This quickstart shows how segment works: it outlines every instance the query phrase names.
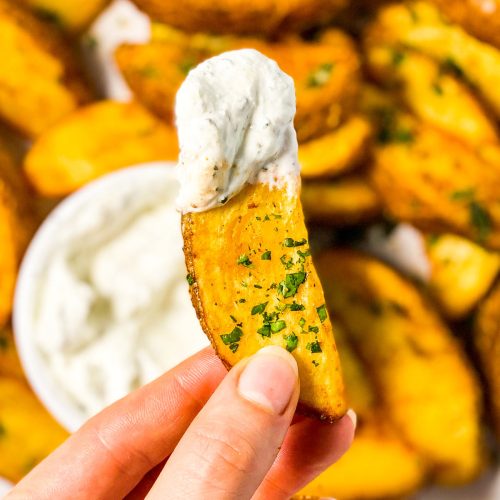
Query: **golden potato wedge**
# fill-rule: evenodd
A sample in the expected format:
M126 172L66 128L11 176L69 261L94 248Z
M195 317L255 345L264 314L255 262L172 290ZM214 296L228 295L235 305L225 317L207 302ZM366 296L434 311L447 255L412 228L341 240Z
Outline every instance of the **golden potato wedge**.
M192 300L202 327L225 365L229 367L266 345L278 345L287 348L297 360L301 384L299 408L303 412L330 421L340 418L346 411L341 372L330 321L327 315L322 289L311 259L300 200L279 189L270 189L264 184L248 185L225 205L204 212L183 214L182 221L185 254Z
M395 89L407 107L420 119L475 146L490 142L498 142L498 132L496 126L488 115L470 88L454 75L442 71L438 62L416 51L386 46L373 46L367 46L365 52L370 73L378 82Z
M404 116L403 120L395 119L388 123L380 138L385 142L376 148L374 163L370 171L370 178L379 193L385 208L396 219L408 222L425 231L437 233L450 232L462 235L494 250L500 249L500 198L498 192L500 173L500 148L496 145L485 145L475 150L453 138Z
M189 32L205 31L216 33L255 34L267 34L280 33L284 30L289 31L296 31L328 22L342 8L347 4L347 0L259 0L251 2L240 0L216 0L210 3L203 0L185 0L181 2L177 2L158 0L133 0L136 5L154 19L171 25Z
M423 483L425 476L425 469L418 455L409 448L397 437L388 430L381 429L373 424L361 427L357 432L351 448L339 461L324 472L299 492L295 499L318 498L335 498L339 500L359 500L399 498L405 497L416 491Z
M0 377L12 377L24 380L24 374L16 349L13 337L12 330L8 327L0 328Z
M353 43L347 35L335 30L329 32L327 41L305 42L295 38L280 42L273 43L260 40L230 37L216 37L205 35L188 36L180 33L156 28L160 33L150 43L142 45L123 45L116 50L115 58L127 82L141 102L164 120L172 121L175 94L188 71L202 61L225 51L247 47L253 48L275 60L284 71L294 78L297 96L297 111L295 123L299 140L304 141L337 127L354 107L359 85L359 57Z
M90 24L111 0L20 0L33 10L37 16L58 26L72 33L79 33L90 25Z
M0 475L14 482L18 481L66 439L68 435L50 416L26 385L22 382L13 378L0 378Z
M174 128L165 125L136 102L123 103L114 101L103 101L80 109L68 116L44 134L34 143L25 160L24 169L28 179L39 193L48 197L65 196L98 177L124 167L146 162L177 159L178 151L177 136Z
M363 176L357 175L352 175L326 182L320 181L304 182L301 195L306 220L341 227L368 222L374 219L382 213L382 206L378 194Z
M358 166L361 160L367 155L369 143L372 133L372 126L367 119L359 115L354 115L337 129L322 136L302 144L299 149L299 160L301 167L301 175L303 179L311 179L336 176L349 171Z
M491 287L500 269L500 254L490 252L468 240L452 234L443 235L429 235L426 239L426 251L431 267L430 279L427 285L432 296L446 317L453 320L461 319L471 312Z
M500 2L497 0L431 0L448 19L459 24L473 36L492 44L500 48Z
M491 419L495 429L498 441L500 441L500 365L499 361L500 357L500 285L496 287L480 307L476 318L475 327L475 343L481 362L481 367L489 388L487 395L491 412Z
M69 43L57 30L36 18L30 11L7 0L0 0L0 52L2 56L2 63L0 67L0 117L29 137L35 137L82 104L91 100L92 95L87 86L79 66L77 54L71 48Z
M392 4L380 10L374 23L368 27L365 38L365 46L387 44L394 47L400 45L417 50L434 58L441 64L442 69L463 77L467 81L480 93L496 115L500 117L500 94L496 91L500 85L500 50L477 39L465 32L460 26L448 23L443 17L438 9L430 3L422 1L409 2Z
M469 481L481 471L484 461L480 425L480 396L477 380L460 347L440 318L413 285L384 264L371 257L349 250L326 251L318 257L317 263L328 304L345 327L350 339L368 367L388 417L404 439L429 465L436 480L445 484L461 484Z

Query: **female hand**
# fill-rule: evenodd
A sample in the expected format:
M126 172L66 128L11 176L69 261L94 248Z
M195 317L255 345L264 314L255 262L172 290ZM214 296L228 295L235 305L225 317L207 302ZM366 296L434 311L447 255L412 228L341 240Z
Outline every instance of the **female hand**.
M266 347L253 356L242 361L228 373L210 348L201 351L155 381L114 404L90 420L58 449L21 481L7 498L11 499L113 499L117 498L186 499L287 499L335 461L349 448L355 430L355 415L351 413L332 425L303 417L294 417L299 391L296 361L287 351L279 347Z

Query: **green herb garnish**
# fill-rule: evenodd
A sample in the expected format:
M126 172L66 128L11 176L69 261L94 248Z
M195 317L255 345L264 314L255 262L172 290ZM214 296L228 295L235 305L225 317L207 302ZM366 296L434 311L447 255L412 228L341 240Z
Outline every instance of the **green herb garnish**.
M472 187L467 189L454 191L455 192L451 193L450 198L453 201L470 201L474 199L475 191Z
M323 86L330 80L331 74L334 67L333 63L328 62L320 65L317 69L310 73L307 80L307 87L311 88L315 88Z
M322 324L327 318L327 315L326 306L324 303L323 305L317 308L316 308L318 316Z
M286 348L289 352L293 352L296 348L298 344L298 338L292 331L292 333L288 335L284 335L283 339L284 338L286 342Z
M285 328L286 328L286 322L282 320L278 320L270 324L270 326L272 333L277 333Z
M477 201L472 201L469 206L470 222L474 227L476 231L478 240L483 243L492 230L493 224L491 217L487 210L481 205Z
M240 341L241 338L243 334L242 329L236 326L230 333L220 335L221 338L224 344L227 345Z
M319 366L319 362L315 360L312 360L312 364L316 367Z
M257 332L258 333L264 337L270 337L271 335L271 329L269 325L264 325L264 326L258 329Z
M312 325L311 324L308 328L309 333L310 332L317 333L319 332L319 327Z
M302 271L295 273L287 274L284 280L279 283L278 288L278 293L282 295L285 298L293 297L297 292L299 287L306 279L306 273Z
M261 260L271 260L272 253L271 251L267 251L263 253L261 257Z
M305 306L301 304L299 304L294 301L293 303L289 305L289 309L292 311L301 311L305 310Z
M195 282L195 281L194 277L190 274L189 273L186 277L187 283L188 281L189 286L192 286Z
M260 314L264 312L268 304L268 302L267 302L256 305L252 308L251 313L253 315Z
M309 343L306 345L306 349L311 351L311 353L321 353L322 351L320 344L317 340L316 341Z
M232 315L230 315L230 319L235 323L237 323L237 319Z
M296 247L305 245L307 242L307 241L304 237L303 239L299 241L295 240L292 238L286 238L283 243L284 246L287 247Z
M243 254L239 256L237 260L237 264L246 267L250 267L252 264L252 262L248 256L249 255Z
M401 65L401 64L404 60L406 56L407 55L403 52L398 50L394 50L392 54L392 63L393 67L397 67Z

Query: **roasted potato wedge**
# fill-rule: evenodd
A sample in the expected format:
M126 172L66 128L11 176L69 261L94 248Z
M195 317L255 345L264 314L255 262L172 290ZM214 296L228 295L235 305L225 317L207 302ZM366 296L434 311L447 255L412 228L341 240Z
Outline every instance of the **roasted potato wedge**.
M13 378L0 378L0 475L14 482L18 481L67 438L67 434L50 416L26 385L22 382Z
M462 77L471 84L481 95L495 113L500 117L500 94L496 91L500 84L500 50L476 39L464 31L460 26L448 23L443 17L438 9L430 3L422 1L396 3L380 9L376 19L367 30L365 38L365 46L386 44L395 47L399 45L417 50L432 57L438 61L444 71L448 71Z
M304 182L301 195L306 219L310 221L341 227L363 223L371 221L382 213L382 206L378 194L363 176L357 175L352 175L326 182L320 181Z
M67 195L94 179L118 169L146 162L177 159L178 151L177 135L174 128L165 125L141 106L135 102L124 103L112 101L104 101L80 109L61 121L37 140L25 159L24 169L28 179L37 191L44 196L55 197Z
M490 252L466 239L452 234L443 235L429 235L426 239L426 253L431 266L431 272L429 281L427 285L432 296L446 317L453 320L461 319L471 312L490 288L499 272L500 266L500 254Z
M500 2L497 0L432 0L448 19L459 24L472 35L478 38L494 45L500 48Z
M395 119L388 123L380 138L383 143L376 148L374 163L370 172L371 181L378 191L386 209L395 219L409 222L422 230L436 233L449 232L459 234L495 250L500 249L500 198L498 192L498 181L500 177L500 148L496 145L485 145L475 150L455 139L437 130L404 116L403 120Z
M23 370L16 350L11 328L4 327L6 328L0 328L0 377L12 377L24 380Z
M297 360L301 384L299 408L303 412L330 421L340 418L346 411L341 372L330 321L327 316L323 293L310 255L300 199L279 189L270 189L264 184L248 185L225 205L204 212L183 214L182 221L185 254L192 300L202 327L225 365L229 367L266 345L278 345L287 348Z
M381 429L372 423L360 428L356 433L353 444L347 453L334 465L321 474L314 480L299 492L295 499L326 498L335 498L339 500L358 500L400 498L405 497L416 491L422 485L425 475L425 469L419 456L388 430Z
M0 117L29 137L35 137L82 104L91 100L92 95L87 86L79 67L77 54L71 50L69 43L57 30L41 21L29 11L8 0L0 0L0 51L3 59L0 68Z
M496 287L480 307L477 316L475 326L475 343L481 362L482 371L485 376L489 389L488 396L491 412L491 417L496 433L498 441L500 441L500 365L499 361L500 357L500 285Z
M481 471L484 462L480 426L480 396L477 380L460 347L432 307L419 293L415 287L390 268L375 259L353 251L339 250L325 252L318 257L317 263L328 304L345 327L356 349L369 369L389 419L403 438L427 463L437 481L446 484L461 484L469 481Z
M34 11L36 15L44 20L49 21L66 30L72 33L79 33L88 26L111 0L20 0L30 7Z
M213 2L207 2L203 0L186 0L178 3L170 1L166 2L162 0L133 0L139 8L143 10L154 19L171 25L189 32L195 32L204 31L216 33L257 34L271 34L284 31L296 31L328 22L337 12L347 4L347 0L290 0L286 1L262 0L254 2L249 2L242 0L217 0Z
M490 142L498 142L498 134L495 123L487 114L470 88L454 75L442 71L438 62L416 51L386 46L367 46L365 52L369 69L372 76L385 86L394 89L408 108L423 121L428 123L475 146Z
M188 36L174 31L162 30L150 43L142 45L123 45L116 50L115 58L126 80L140 101L164 120L171 121L176 92L190 68L208 58L226 51L248 47L258 50L276 61L283 70L294 78L297 96L297 111L295 124L299 140L304 141L337 127L354 107L359 85L359 58L353 43L348 36L338 31L329 32L327 41L305 42L295 38L280 42L273 43L255 39L240 39L232 37L216 37L205 35Z
M299 149L299 161L301 165L301 174L303 179L312 179L324 177L331 177L348 172L358 165L367 153L372 131L371 123L362 116L354 115L337 129L322 136L302 144Z

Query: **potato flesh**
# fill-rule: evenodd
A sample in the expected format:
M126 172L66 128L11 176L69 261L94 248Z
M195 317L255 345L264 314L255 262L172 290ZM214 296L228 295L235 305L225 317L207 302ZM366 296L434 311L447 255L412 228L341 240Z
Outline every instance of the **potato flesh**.
M263 184L247 186L224 206L198 213L189 213L182 216L185 257L190 278L194 283L190 288L193 303L202 327L225 364L228 368L267 345L288 346L287 336L296 337L296 347L292 353L298 363L301 386L299 405L303 412L331 421L342 417L346 410L340 366L329 318L320 318L319 310L325 305L322 289L310 256L301 256L299 252L308 253L307 235L299 199L283 190L269 188ZM266 303L265 314L278 313L278 318L274 317L267 323L274 323L273 332L258 333L265 325L264 312L252 314L253 308ZM295 290L281 287L287 275L304 276L299 273L305 273L305 279ZM241 339L231 345L221 336L233 333L236 327L242 330ZM300 246L288 247L286 241L303 242ZM295 302L305 310L293 310L289 307ZM262 259L266 254L271 260ZM315 352L319 345L321 352Z

